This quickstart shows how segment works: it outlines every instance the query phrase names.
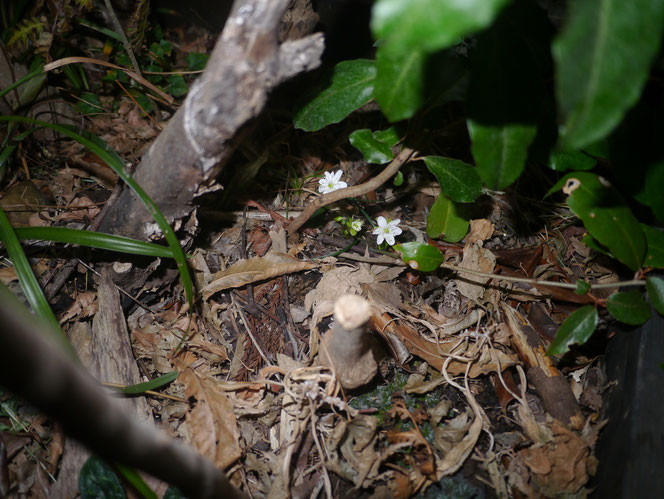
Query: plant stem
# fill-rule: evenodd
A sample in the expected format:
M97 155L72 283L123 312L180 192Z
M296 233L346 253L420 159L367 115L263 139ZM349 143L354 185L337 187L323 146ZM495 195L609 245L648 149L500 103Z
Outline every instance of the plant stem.
M554 281L544 281L536 279L506 276L481 272L464 268L451 264L443 263L439 267L476 276L501 280L509 282L515 282L526 283L544 286L556 287L575 290L577 287L577 283L566 283ZM643 286L647 283L643 280L631 280L612 283L594 284L588 283L591 290L606 289L616 288L626 286Z
M289 234L292 235L307 222L310 217L320 208L340 200L363 195L374 190L384 183L397 173L401 166L407 163L416 152L412 149L405 147L400 154L380 173L375 177L364 183L346 188L337 190L319 197L305 208L298 217L291 221L288 227Z

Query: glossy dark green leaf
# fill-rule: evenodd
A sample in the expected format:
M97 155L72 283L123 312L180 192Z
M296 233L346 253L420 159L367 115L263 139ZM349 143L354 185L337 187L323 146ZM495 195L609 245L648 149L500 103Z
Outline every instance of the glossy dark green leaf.
M636 219L622 197L620 193L605 180L592 173L586 172L575 172L566 175L555 185L563 187L563 191L568 194L567 202L572 212L582 220L590 235L607 248L613 256L633 270L638 269L643 263L646 251L646 242L645 237Z
M596 165L597 160L581 151L577 150L564 150L556 149L551 153L548 166L553 170L562 172L571 170L578 171L590 170Z
M488 188L498 190L505 188L515 181L521 174L525 166L529 147L536 134L536 127L532 125L511 124L505 125L483 125L469 121L468 126L472 143L471 150L480 176Z
M654 227L644 224L640 224L641 228L646 237L647 247L646 256L644 262L645 267L664 268L664 231L658 229Z
M146 382L136 384L122 388L120 391L127 395L134 395L142 393L149 390L154 390L163 386L178 378L178 371L173 371L168 373Z
M299 110L294 118L294 127L307 131L316 131L334 123L338 123L351 113L371 100L374 95L374 86L376 75L376 68L373 61L362 59L344 61L336 65L330 85Z
M593 305L586 305L571 313L560 327L552 343L547 351L547 355L561 355L568 351L570 345L575 344L583 345L591 336L594 332L598 322L598 315L597 311Z
M378 139L372 131L368 129L355 130L350 134L349 139L350 143L363 154L365 161L374 164L383 164L391 161L394 157L392 150L392 145Z
M657 277L648 277L646 280L646 287L648 294L650 302L655 309L658 313L664 315L664 279Z
M589 283L583 280L579 279L578 281L577 279L576 285L575 294L579 295L583 295L589 292L591 288L591 287Z
M442 192L454 201L459 202L472 202L481 194L482 186L482 181L475 167L461 161L438 156L429 156L424 158L425 163L430 172L434 174L440 185Z
M443 254L434 246L425 243L413 242L415 241L402 244L395 244L394 249L401 254L402 260L412 268L418 270L425 272L429 272L437 269L444 260Z
M622 322L631 325L639 325L644 323L651 317L650 307L645 301L640 291L632 290L633 291L617 292L612 294L607 301L607 310L613 317Z
M124 499L126 496L118 478L113 470L104 461L97 457L93 456L88 459L81 469L79 476L79 493L82 499Z
M510 0L468 0L461 2L442 2L438 0L378 0L373 6L371 26L375 38L381 40L389 50L403 54L415 51L433 52L457 43L461 37L468 35L489 25L497 13Z
M469 221L460 215L454 202L448 198L444 194L440 194L433 205L427 219L427 234L434 239L442 236L443 240L450 242L457 242L464 238L468 231L469 227Z
M395 55L379 47L376 57L377 74L375 84L374 96L382 111L389 121L393 122L409 118L417 111L424 101L424 68L427 56L422 51L413 51L403 55Z
M659 50L664 19L664 3L660 0L644 0L637 2L619 0L585 1L570 2L567 23L552 48L557 68L556 93L565 121L562 137L567 147L580 148L605 136L619 123L627 110L637 102L648 76L653 59Z
M395 146L399 141L401 137L399 132L395 126L393 126L383 130L373 132L374 138L379 141L387 144L391 147Z
M15 229L17 236L22 239L44 240L65 243L76 244L84 246L126 253L158 257L173 258L173 251L168 247L136 240L129 238L102 233L61 227L22 227Z

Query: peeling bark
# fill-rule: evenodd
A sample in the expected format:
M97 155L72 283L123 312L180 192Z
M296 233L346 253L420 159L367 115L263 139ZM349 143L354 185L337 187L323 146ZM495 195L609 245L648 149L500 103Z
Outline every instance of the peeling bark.
M280 43L278 39L279 24L289 0L237 0L203 74L192 86L183 104L144 156L134 175L135 179L158 205L170 223L177 223L190 215L194 209L194 199L210 189L216 176L227 162L240 139L245 125L260 113L271 89L288 78L318 67L324 46L322 33ZM129 189L125 188L115 204L109 209L100 225L100 231L144 239L153 239L159 236L159 231L151 216Z

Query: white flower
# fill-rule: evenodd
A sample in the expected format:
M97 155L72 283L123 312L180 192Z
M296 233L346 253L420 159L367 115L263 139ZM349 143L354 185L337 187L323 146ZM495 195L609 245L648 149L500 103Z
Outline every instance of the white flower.
M363 224L363 221L359 219L352 219L350 225L350 229L356 233L360 232L362 228Z
M347 183L340 180L342 174L342 170L339 170L333 173L329 171L325 172L325 178L319 179L319 186L318 191L323 194L326 194L342 188L347 188Z
M395 244L395 236L402 234L402 229L398 227L401 219L387 220L382 216L377 217L377 223L378 227L374 229L372 233L377 236L377 244L380 245L384 240L391 246Z

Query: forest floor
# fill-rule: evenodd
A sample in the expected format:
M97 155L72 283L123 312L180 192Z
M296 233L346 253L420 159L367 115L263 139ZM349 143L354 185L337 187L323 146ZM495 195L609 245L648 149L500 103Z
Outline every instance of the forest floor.
M354 129L388 127L373 109L364 109L345 122L308 135L292 128L286 105L298 82L278 91L219 179L224 189L205 197L197 214L199 234L188 250L200 298L190 316L172 261L156 262L145 284L122 301L133 352L144 381L176 370L180 376L163 390L145 396L157 425L170 435L185 440L227 472L233 483L255 497L331 497L481 497L583 495L598 464L593 452L602 423L599 417L606 380L600 356L612 329L602 319L594 340L560 358L544 355L561 322L579 306L593 302L589 296L528 281L519 283L440 269L426 274L407 267L390 247L378 249L371 225L380 216L401 222L397 242L428 241L445 253L445 262L475 272L544 281L605 283L619 281L611 264L582 243L583 227L556 198L542 201L541 179L529 174L505 193L488 192L472 207L469 233L459 244L427 240L426 217L440 189L419 160L403 166L403 185L385 184L361 198L341 200L318 213L289 241L285 235L289 220L315 199L322 173L342 170L343 180L353 186L375 175L383 167L368 165L347 140ZM44 225L85 228L95 219L118 179L74 142L46 139L25 147L26 169L15 173L1 192L3 206L24 205L20 211L7 209L15 226ZM1 395L0 423L7 461L2 464L16 494L42 498L59 473L64 438L59 427L5 393ZM43 244L25 245L39 278L65 331L90 322L98 311L98 269L108 262L136 262L132 257ZM335 301L345 293L364 296L371 306L367 328L374 344L355 360L371 381L345 389L331 367L320 364L326 337L332 327ZM103 139L127 161L136 163L163 125L145 116L133 101L120 95L101 102L106 112L87 116L87 130ZM453 158L469 154L465 125L451 106L445 136L437 139L434 147ZM208 50L212 41L208 35L188 40L183 31L177 45ZM351 238L336 217L352 217L363 222L363 229ZM19 293L12 266L3 267L0 279Z

